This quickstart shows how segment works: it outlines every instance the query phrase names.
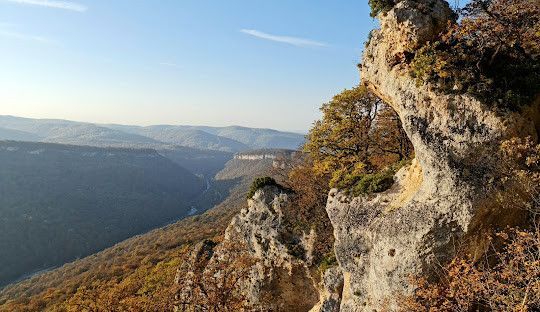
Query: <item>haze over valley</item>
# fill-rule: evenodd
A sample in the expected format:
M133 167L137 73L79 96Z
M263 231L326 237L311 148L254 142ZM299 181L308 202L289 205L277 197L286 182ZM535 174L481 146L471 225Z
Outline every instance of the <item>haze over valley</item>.
M252 177L262 173L269 166L245 168L234 162L227 166L237 152L256 150L296 149L303 143L303 135L272 130L241 127L149 126L100 125L62 120L42 120L0 115L0 222L5 234L0 241L0 263L4 264L0 272L0 286L43 270L52 268L99 251L125 239L188 216L201 213L223 201L246 174ZM226 169L218 178L213 176ZM232 170L237 173L226 174Z

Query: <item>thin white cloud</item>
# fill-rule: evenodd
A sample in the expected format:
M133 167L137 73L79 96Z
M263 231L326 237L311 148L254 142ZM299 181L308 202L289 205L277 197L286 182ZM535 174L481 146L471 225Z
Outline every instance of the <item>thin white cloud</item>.
M29 41L33 41L43 43L53 43L53 41L45 37L31 35L14 32L10 31L0 30L0 36L5 37L21 40Z
M241 29L240 32L262 39L288 44L300 47L327 47L329 44L308 39L295 37L286 36L274 35L251 29Z
M40 6L44 7L62 9L74 11L79 12L83 12L87 11L88 7L80 4L68 1L43 0L4 0L4 1L21 4L30 5Z
M179 69L183 68L179 65L175 63L167 62L160 62L159 65L164 66L170 67L178 69Z

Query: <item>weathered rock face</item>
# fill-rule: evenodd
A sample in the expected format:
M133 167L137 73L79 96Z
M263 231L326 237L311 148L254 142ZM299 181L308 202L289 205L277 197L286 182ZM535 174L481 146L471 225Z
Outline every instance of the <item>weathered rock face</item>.
M263 300L264 309L282 311L307 311L318 301L318 294L315 283L305 262L292 256L287 247L280 240L280 233L283 215L281 209L288 202L288 196L275 186L268 186L256 192L252 199L248 199L248 208L241 211L231 222L226 231L224 240L239 243L247 247L249 254L259 260L252 270L247 284L242 286L250 301L256 305Z
M317 242L317 233L313 230L298 237L292 237L286 226L291 226L284 220L283 208L289 204L289 193L276 186L266 186L256 192L252 198L248 200L248 206L233 218L226 229L223 239L219 244L208 240L196 244L192 249L187 260L178 271L175 282L181 286L181 290L177 295L178 301L185 304L177 306L177 311L198 311L193 305L193 296L196 291L192 279L202 276L234 275L234 268L247 272L235 276L243 276L233 288L241 294L243 310L250 311L335 312L339 311L343 282L343 276L339 267L333 266L322 272L313 262L312 255L314 246ZM303 251L301 256L297 253L299 245ZM217 288L222 289L221 283Z
M501 142L510 137L538 136L534 122L524 114L501 112L467 95L448 95L437 92L429 84L418 86L408 73L407 64L400 61L404 56L435 37L454 15L444 0L404 0L388 13L380 16L381 29L373 32L372 38L365 51L361 70L362 82L394 108L400 117L405 131L414 145L416 159L410 167L402 169L396 176L397 182L390 190L373 196L350 198L336 190L330 192L327 211L334 227L336 255L344 276L341 311L374 311L386 304L391 310L397 308L394 300L396 293L406 293L412 290L408 282L410 275L429 275L433 268L453 256L458 248L466 248L469 252L482 251L482 234L497 226L520 222L524 213L501 208L495 201L493 193L502 189L497 184L500 160L498 150Z
M340 312L341 297L343 290L343 275L341 269L338 267L331 267L324 272L319 288L319 301L309 312Z
M240 277L234 287L241 295L243 302L243 309L247 311L309 311L318 301L320 296L322 302L330 301L339 303L340 291L336 291L340 276L326 279L327 283L320 283L324 293L319 296L318 272L311 267L309 251L316 233L305 234L298 238L307 254L302 259L294 256L282 237L284 226L282 209L289 201L288 194L277 186L266 186L256 192L252 198L248 200L248 207L244 209L232 219L225 232L222 242L218 244L208 241L202 242L194 246L189 259L177 274L177 284L182 280L182 290L178 296L180 302L191 302L193 283L189 281L195 274L196 269L214 276L235 274L233 267L244 272L236 275ZM181 311L195 310L191 305L177 307ZM315 309L311 311L335 311ZM250 258L246 261L238 260Z

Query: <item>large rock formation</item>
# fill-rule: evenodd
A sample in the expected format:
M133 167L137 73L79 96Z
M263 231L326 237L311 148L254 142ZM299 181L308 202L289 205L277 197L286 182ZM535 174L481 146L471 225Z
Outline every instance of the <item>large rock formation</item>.
M250 254L258 261L252 269L248 281L243 285L244 293L253 304L257 305L262 304L264 310L273 311L307 311L317 302L318 296L316 285L306 262L293 256L286 245L280 240L280 234L283 221L282 207L287 204L288 195L277 186L268 186L257 191L252 199L248 199L248 208L243 210L232 220L225 233L225 242L240 243L245 246Z
M276 186L268 186L258 191L244 210L232 220L227 229L223 243L209 252L206 244L196 248L194 257L208 263L231 257L231 249L226 245L241 244L244 251L257 261L250 269L249 278L242 283L242 295L259 311L306 311L317 312L398 310L398 295L412 293L410 278L416 276L436 278L435 270L459 252L481 255L487 247L486 234L504 226L519 224L525 220L526 214L523 210L503 204L497 199L515 191L502 179L505 174L500 147L507 139L530 137L537 142L540 125L540 100L518 112L508 112L464 94L448 94L439 91L429 83L419 84L410 76L407 59L426 43L435 39L455 15L444 0L402 0L393 9L379 16L381 29L374 31L364 53L361 69L362 83L395 109L409 138L414 146L416 158L396 174L394 185L386 192L353 198L335 188L328 194L327 211L334 227L335 251L339 266L320 272L313 268L309 255L316 233L305 234L301 239L306 255L298 258L284 240L283 206L288 203L288 194ZM236 161L254 158L247 156Z
M289 203L289 193L276 186L267 186L255 192L252 198L248 200L248 206L232 219L226 230L222 242L218 245L206 241L195 246L184 268L179 270L176 282L182 284L182 290L179 296L181 303L192 296L193 284L191 280L195 275L194 269L201 268L212 275L235 274L230 268L235 266L240 270L248 270L247 276L238 280L239 284L236 288L245 302L242 307L249 311L309 311L318 303L312 312L338 312L341 289L341 276L336 268L328 269L324 279L320 281L318 270L311 265L309 251L316 235L313 232L298 238L307 253L305 257L296 257L283 237L284 223L282 208ZM192 311L189 305L185 307L179 306L178 311ZM250 260L242 262L241 258Z
M518 223L523 219L523 212L509 207L503 207L496 202L494 194L507 191L498 181L501 174L499 151L501 142L512 137L538 136L532 114L500 111L467 95L453 95L437 92L429 83L419 86L410 76L405 58L428 41L433 40L455 15L444 0L407 0L399 2L391 11L379 16L381 29L374 31L364 53L361 69L362 82L395 109L401 119L405 131L414 145L416 159L411 166L398 172L395 185L389 190L381 194L352 198L337 190L331 190L326 208L334 227L336 255L344 277L341 311L379 311L383 306L396 310L395 295L412 291L408 281L412 275L430 276L433 269L453 256L459 248L473 254L484 250L483 234L499 226Z

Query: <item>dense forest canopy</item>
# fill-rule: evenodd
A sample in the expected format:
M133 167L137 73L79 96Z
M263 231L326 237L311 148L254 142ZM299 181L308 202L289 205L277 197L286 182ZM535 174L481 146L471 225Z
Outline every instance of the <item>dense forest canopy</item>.
M186 216L190 211L190 202L205 189L204 182L193 174L152 150L145 150L83 147L41 143L0 142L0 226L4 234L0 237L0 286L33 272L54 267L98 251L124 239Z

